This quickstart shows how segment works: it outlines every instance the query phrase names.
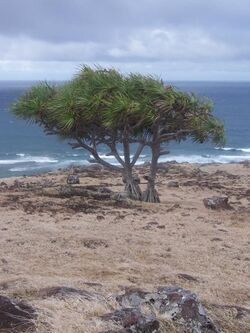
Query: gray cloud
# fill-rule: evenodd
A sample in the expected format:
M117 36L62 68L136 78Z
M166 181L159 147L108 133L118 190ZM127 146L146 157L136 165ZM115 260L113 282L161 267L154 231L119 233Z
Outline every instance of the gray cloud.
M0 2L0 69L5 74L11 63L20 63L23 72L35 69L39 62L44 62L44 68L51 69L50 62L66 62L72 64L67 68L72 68L74 63L92 62L96 63L119 64L125 69L130 68L141 69L140 63L144 63L144 67L159 72L163 66L170 66L174 68L176 63L189 73L194 66L204 72L208 67L220 72L232 71L232 75L242 72L242 66L239 62L250 63L250 16L248 0L212 0L208 1L196 0L95 0L9 0Z

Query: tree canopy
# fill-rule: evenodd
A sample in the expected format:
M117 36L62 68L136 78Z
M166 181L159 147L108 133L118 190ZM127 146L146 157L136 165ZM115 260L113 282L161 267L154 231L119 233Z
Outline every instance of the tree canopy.
M35 85L22 96L13 104L12 111L16 116L36 123L43 128L46 134L53 134L70 141L73 148L82 148L88 151L97 162L110 169L122 171L126 191L131 198L154 202L158 202L159 198L155 188L155 181L157 170L158 160L161 155L168 153L163 147L168 142L174 140L179 142L188 138L201 143L210 140L217 144L223 143L224 137L224 126L212 113L213 107L211 101L206 98L201 98L189 93L180 91L172 86L166 86L161 79L148 75L132 74L124 75L114 69L92 68L84 65L73 79L61 85L56 86L45 82ZM142 195L138 182L133 176L134 167L145 146L150 147L152 158L147 190ZM113 155L120 166L112 165L100 156L100 145L105 145L109 150L108 154ZM135 153L131 156L131 143L136 145ZM117 148L117 144L121 144L123 148L122 155Z

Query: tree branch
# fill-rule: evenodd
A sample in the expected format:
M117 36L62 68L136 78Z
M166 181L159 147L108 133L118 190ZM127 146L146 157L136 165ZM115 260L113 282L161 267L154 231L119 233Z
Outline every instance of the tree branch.
M95 158L98 163L111 170L116 171L122 171L122 168L111 164L110 163L105 161L101 158L96 150L93 150L92 154L94 158Z
M77 138L76 141L77 139L78 144L75 144L79 147L81 147L88 151L92 154L96 161L98 163L111 170L116 171L120 171L123 169L121 168L113 165L108 162L104 161L99 155L96 149L91 147L85 143L80 139Z
M145 142L140 142L134 155L132 160L131 165L133 167L137 161L142 151L145 146Z
M125 163L124 162L120 156L116 148L116 146L114 142L110 144L107 144L111 150L111 152L118 162L124 167Z

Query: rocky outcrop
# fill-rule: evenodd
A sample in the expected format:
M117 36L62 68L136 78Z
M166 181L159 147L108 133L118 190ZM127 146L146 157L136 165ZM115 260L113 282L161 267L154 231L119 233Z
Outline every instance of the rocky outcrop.
M214 196L210 198L205 198L203 201L204 204L206 208L212 209L215 210L228 209L232 209L231 205L228 202L228 197L220 197Z
M26 330L34 328L34 325L32 320L36 318L35 310L29 305L23 301L19 301L15 299L4 296L0 296L0 331L7 332L17 332Z
M182 328L184 332L201 333L217 333L220 331L209 318L204 308L199 301L195 294L185 289L172 287L160 287L157 291L152 293L139 289L127 289L124 294L116 297L117 301L123 309L132 308L130 312L126 309L125 314L133 312L133 323L131 326L127 325L127 321L120 320L121 325L125 328L130 328L132 333L151 333L162 332L159 330L160 324L160 320L171 320L176 324ZM136 326L136 318L140 321L145 306L151 309L152 317L150 317L154 323L152 330L143 330L140 326ZM116 314L115 312L108 318L115 318ZM157 320L159 325L155 324ZM144 318L145 321L150 319ZM122 314L126 317L124 313Z
M135 289L127 288L122 295L114 296L118 305L118 309L114 310L113 306L108 307L113 310L99 317L103 322L107 328L104 333L164 333L166 324L175 327L178 331L188 333L219 333L220 331L210 319L202 305L195 294L185 289L174 287L160 287L154 292L150 292L140 289ZM0 331L12 333L17 332L32 331L36 317L36 312L31 306L21 301L4 296L0 296ZM62 300L71 297L81 298L88 301L96 301L101 303L107 305L107 299L95 292L63 286L44 288L37 292L37 296L41 298L55 297ZM118 327L115 329L107 331L110 322L110 327Z

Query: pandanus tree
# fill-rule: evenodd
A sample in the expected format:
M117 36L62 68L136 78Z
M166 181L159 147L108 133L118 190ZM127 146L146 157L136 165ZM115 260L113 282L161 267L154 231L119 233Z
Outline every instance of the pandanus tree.
M224 144L224 126L219 120L212 115L212 105L210 101L206 99L201 99L191 94L180 92L171 87L167 87L165 97L156 99L154 104L155 106L155 114L154 121L150 127L150 138L148 145L151 150L151 157L150 172L147 178L148 182L147 188L143 195L143 201L152 202L159 202L159 196L155 188L155 182L157 171L159 157L170 152L166 150L167 144L171 141L175 141L180 142L189 138L194 142L202 143L206 141L211 141L216 144Z
M160 80L150 76L134 75L132 73L128 79L133 98L139 100L144 112L144 117L145 121L142 125L141 131L144 135L142 136L141 145L150 147L151 153L151 159L149 175L146 177L148 181L147 187L141 199L147 202L159 202L159 196L155 188L155 183L157 172L159 158L163 155L170 153L166 148L167 143L174 141L180 142L189 138L193 141L201 143L208 141L212 141L216 144L224 144L224 126L217 118L213 116L213 106L211 101L206 98L200 98L192 94L179 91L173 87L167 86Z
M107 70L99 68L95 70L85 66L75 77L74 79L61 86L52 86L47 83L41 83L33 87L22 96L17 102L13 104L12 110L15 115L22 118L36 123L43 128L46 134L53 134L65 139L69 139L72 148L82 148L86 150L91 154L95 161L112 170L118 171L122 172L125 185L125 189L129 196L134 199L141 199L141 191L137 181L133 175L133 169L139 157L143 147L141 143L141 137L143 134L141 130L143 121L146 124L146 119L143 115L143 111L139 102L133 99L129 92L127 78L114 70ZM102 150L104 145L108 150L107 155L113 155L119 166L109 163L106 159L101 157L99 151ZM131 143L136 143L139 145L131 158ZM123 151L122 154L118 151L117 145L122 144Z
M223 139L223 126L217 119L213 117L211 105L206 101L189 94L178 91L172 87L166 87L162 81L153 77L131 74L126 76L113 69L107 70L100 68L92 69L85 65L72 80L60 86L52 86L45 82L33 87L12 106L13 113L17 116L34 122L41 126L47 134L54 134L62 138L70 140L72 148L82 148L88 151L95 161L110 169L122 171L126 191L130 198L152 202L159 202L159 197L155 189L155 182L159 157L167 152L164 148L164 144L172 140L180 141L190 137L195 141L203 142L209 139L219 142ZM145 146L149 146L152 154L150 172L146 191L142 194L138 183L133 174L134 167ZM112 164L100 156L100 149L102 150L105 145L108 155L114 156L118 165ZM131 157L131 144L137 147ZM118 148L118 144L122 145L122 154Z

